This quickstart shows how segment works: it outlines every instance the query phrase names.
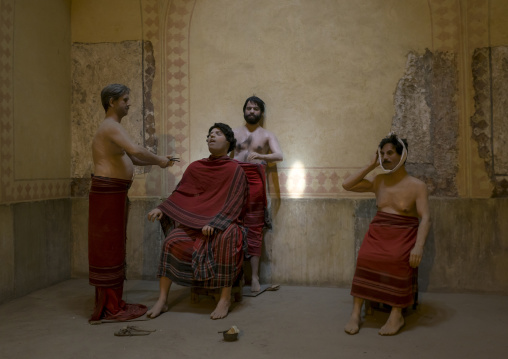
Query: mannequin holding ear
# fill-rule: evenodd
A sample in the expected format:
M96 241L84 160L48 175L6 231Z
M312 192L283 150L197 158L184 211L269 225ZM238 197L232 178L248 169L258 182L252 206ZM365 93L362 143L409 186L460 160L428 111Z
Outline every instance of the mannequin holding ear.
M362 322L361 309L365 299L386 304L392 307L390 315L384 326L379 331L379 335L395 335L404 325L403 308L414 305L417 292L414 285L417 281L417 269L422 259L424 246L430 227L430 219L427 188L425 183L407 173L405 163L408 153L408 146L406 141L392 133L381 141L375 155L369 164L347 178L343 183L343 189L355 192L372 192L376 195L377 213L371 223L363 241L358 255L356 269L352 285L351 294L354 298L352 315L344 329L347 334L358 334ZM379 165L383 172L368 179L364 178Z

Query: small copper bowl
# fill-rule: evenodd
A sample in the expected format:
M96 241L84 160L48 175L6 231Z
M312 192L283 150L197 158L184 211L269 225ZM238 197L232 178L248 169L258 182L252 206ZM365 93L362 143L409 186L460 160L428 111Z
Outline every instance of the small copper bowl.
M232 326L230 329L223 331L218 332L221 333L222 333L225 341L236 341L238 338L239 330L236 326Z

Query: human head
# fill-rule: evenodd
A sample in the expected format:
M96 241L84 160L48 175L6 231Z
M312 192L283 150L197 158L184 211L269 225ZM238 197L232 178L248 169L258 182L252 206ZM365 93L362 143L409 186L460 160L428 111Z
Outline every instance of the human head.
M249 101L250 102L257 104L261 111L261 115L263 115L265 111L265 104L263 100L256 96L252 96L248 98L247 98L243 106L243 110L244 114L245 112L246 107Z
M252 97L248 99L244 105L244 109L243 116L248 125L257 125L261 121L263 114L264 109L264 105L263 101L256 97Z
M230 126L226 124L222 123L214 123L214 125L210 127L207 138L209 137L212 130L216 128L220 130L224 135L226 139L227 142L229 142L229 146L227 152L228 153L235 149L236 144L236 140L234 136L234 133Z
M399 141L399 139L396 134L390 134L390 135L382 139L378 147L382 149L385 144L390 143L395 147L396 151L399 155L402 155L404 147L403 146ZM404 144L405 148L406 146L406 151L408 151L408 144L406 139L400 139Z
M130 93L130 89L126 86L121 84L110 84L103 88L101 92L101 98L102 104L106 112L110 106L109 103L111 99L115 101L125 94L126 94Z
M396 172L400 167L405 165L407 158L408 151L407 150L407 141L404 139L400 139L394 134L390 134L381 141L378 148L378 158L381 168L385 173L389 173ZM384 164L387 164L388 168L385 168Z

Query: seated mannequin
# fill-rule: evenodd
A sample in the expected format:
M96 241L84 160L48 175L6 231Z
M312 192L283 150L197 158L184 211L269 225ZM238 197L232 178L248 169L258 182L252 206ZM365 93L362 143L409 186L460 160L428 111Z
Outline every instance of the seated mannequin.
M349 334L358 334L361 323L361 310L364 300L374 301L391 306L389 318L379 332L380 335L394 335L404 326L404 319L402 309L414 304L416 287L417 269L422 259L423 249L430 226L430 219L427 188L425 183L406 173L405 162L407 155L407 142L392 134L382 140L376 153L369 164L347 178L343 184L345 190L357 192L371 192L375 194L378 211L371 223L360 248L351 292L354 298L352 314L344 329ZM379 166L385 172L369 179L364 178L368 174Z
M226 155L234 148L236 142L233 132L229 126L221 123L216 123L209 129L207 140L210 157L190 164L176 188L168 199L148 214L148 219L152 221L159 220L164 227L171 223L173 228L166 237L162 249L158 273L160 289L160 294L157 302L147 313L148 318L155 318L168 309L167 299L169 290L173 282L180 285L207 288L221 288L220 298L216 308L211 314L212 320L227 317L231 303L231 292L233 284L241 272L246 241L246 231L243 225L243 213L248 194L248 185L244 172L239 164Z

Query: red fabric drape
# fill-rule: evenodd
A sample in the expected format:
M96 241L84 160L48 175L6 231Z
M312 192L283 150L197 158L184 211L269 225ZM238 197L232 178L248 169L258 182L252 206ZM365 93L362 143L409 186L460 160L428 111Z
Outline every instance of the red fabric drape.
M261 164L255 164L242 162L238 162L245 172L249 186L249 195L244 220L244 224L248 229L247 239L248 245L247 254L251 256L261 256L262 250L263 230L265 226L265 213L267 204L266 191L266 184L265 167Z
M126 229L128 209L127 193L132 181L120 179L93 176L89 199L88 251L89 261L89 283L96 288L95 307L90 321L96 321L106 319L126 320L135 318L144 314L147 310L146 306L138 304L127 304L122 300L123 286L125 278L126 236Z
M413 304L414 298L417 271L409 266L409 253L415 245L419 222L418 218L382 212L378 212L371 223L362 243L358 256L356 269L353 281L351 293L353 296L387 304L396 307L406 307Z

